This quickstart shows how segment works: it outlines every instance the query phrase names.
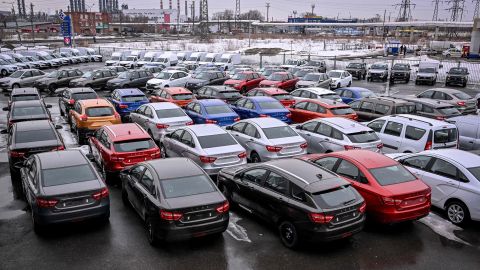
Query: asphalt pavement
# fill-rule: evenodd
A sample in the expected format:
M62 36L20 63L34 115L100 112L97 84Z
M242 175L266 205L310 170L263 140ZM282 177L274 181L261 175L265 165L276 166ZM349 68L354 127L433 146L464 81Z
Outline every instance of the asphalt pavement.
M111 214L110 223L82 222L54 227L44 235L38 237L33 231L29 212L23 201L15 199L8 168L6 149L6 136L1 134L0 141L0 269L373 269L480 269L480 223L473 223L461 229L445 220L441 211L436 208L427 218L407 224L387 225L368 224L365 230L349 239L331 243L307 244L295 251L283 247L274 227L240 209L232 209L229 229L220 237L210 237L163 244L159 247L151 247L147 241L142 223L134 211L122 205L119 187L110 186ZM78 148L75 137L70 133L64 120L59 115L57 97L45 97L46 102L54 106L51 110L54 121L64 127L60 132L68 148ZM396 84L390 90L405 94L413 94L432 87ZM353 86L365 87L380 93L385 92L385 84L354 81ZM6 113L2 111L0 115L0 130L6 127ZM7 98L2 95L0 99L0 107L5 107ZM476 94L474 87L467 87L465 93ZM92 65L80 65L81 70L92 69ZM108 92L100 92L105 96Z

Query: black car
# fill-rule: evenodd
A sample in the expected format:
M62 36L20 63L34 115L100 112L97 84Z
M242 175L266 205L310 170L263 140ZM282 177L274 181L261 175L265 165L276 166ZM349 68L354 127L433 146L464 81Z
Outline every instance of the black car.
M228 200L246 210L270 222L278 228L281 239L284 245L289 248L294 248L302 240L315 241L328 241L348 237L362 230L365 219L365 202L359 193L347 182L337 175L321 167L299 159L281 159L258 164L249 164L241 167L227 168L221 170L218 176L218 186Z
M223 85L223 84L229 77L225 75L225 73L221 71L214 71L212 70L208 71L200 72L186 82L186 88L190 90L196 94L197 90L205 86L210 85Z
M8 107L10 107L13 102L20 101L39 100L43 99L42 98L36 88L14 88L10 93L6 93L5 96L9 97L8 103Z
M326 62L322 60L310 60L303 66L307 66L316 67L318 68L318 73L326 73L327 67Z
M133 70L121 73L115 78L108 81L106 87L111 91L116 89L127 88L145 88L147 81L154 77L152 73L148 71L144 70Z
M33 226L36 233L41 233L46 225L74 222L95 218L106 222L110 216L110 210L109 191L104 182L92 164L80 150L69 150L43 153L34 155L24 162L21 172L22 183L26 200L31 212Z
M34 86L40 90L40 91L44 90L48 90L53 93L57 88L62 87L68 87L71 80L79 78L83 75L83 72L77 69L68 69L64 70L57 70L53 71L46 76L42 78L35 81Z
M76 101L80 100L93 99L98 99L98 94L92 88L84 87L79 87L77 88L67 88L62 91L58 93L59 97L59 101L58 99L60 114L62 116L68 116L70 111L73 107ZM69 116L67 119L70 120Z
M408 84L410 80L411 70L410 64L399 63L395 63L397 64L394 64L391 70L390 81L392 84L398 81L402 81Z
M405 100L409 101L415 104L415 114L421 116L435 119L440 120L445 120L449 118L458 116L462 115L460 111L453 105L442 101L425 98L411 97L408 96L404 97L399 97Z
M351 75L352 73L352 77L356 77L359 80L363 79L364 80L365 80L367 72L367 67L366 63L349 63L346 68L346 72L347 70Z
M220 99L230 104L234 103L243 97L239 92L239 91L231 87L227 86L205 86L197 91L196 98L199 99Z
M468 80L469 73L468 68L460 67L453 67L447 73L445 85L447 86L454 85L461 85L462 87L466 87Z
M144 221L146 225L147 237L150 244L154 245L160 240L176 240L214 234L221 234L227 229L229 221L229 203L206 173L194 162L187 158L168 158L139 163L131 168L123 171L120 175L122 188L122 199L125 205L133 207Z
M109 66L111 67L107 67L107 69L115 71L116 73L120 73L123 72L128 71L128 69L122 66Z
M71 80L68 87L88 87L96 89L102 89L106 87L108 81L118 76L118 75L115 71L108 69L101 69L88 72L84 73L81 78Z
M47 105L41 100L30 100L28 101L17 101L12 103L10 107L4 107L3 110L8 111L7 118L7 125L9 130L13 123L26 121L37 120L51 120L51 116L48 108L52 107L51 105Z

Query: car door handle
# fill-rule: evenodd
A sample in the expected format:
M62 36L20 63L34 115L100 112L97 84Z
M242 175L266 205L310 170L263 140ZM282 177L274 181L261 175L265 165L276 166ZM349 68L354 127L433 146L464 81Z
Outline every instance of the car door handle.
M277 197L278 200L282 202L284 201L283 197Z
M250 142L254 142L254 140L252 139L247 140Z
M447 181L447 184L454 186L456 186L456 183L453 181Z
M311 134L307 133L306 132L306 136L311 136Z

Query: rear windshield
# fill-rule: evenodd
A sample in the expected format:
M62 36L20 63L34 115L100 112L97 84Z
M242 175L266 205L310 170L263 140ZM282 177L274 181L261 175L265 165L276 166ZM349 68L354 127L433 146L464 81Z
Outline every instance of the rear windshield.
M349 134L347 134L347 136L353 144L354 143L361 143L374 142L379 140L379 138L374 131L366 131L362 132L355 133Z
M457 98L461 100L464 100L471 99L473 98L469 95L464 93L454 93L453 95Z
M173 108L175 109L168 109L156 110L157 117L160 118L169 118L178 117L182 117L186 116L186 115L182 109L178 108Z
M129 141L115 142L114 144L114 148L116 152L132 152L146 150L155 147L155 143L150 139L146 139L148 140L133 140Z
M350 186L348 185L346 186L342 186L335 189L326 190L326 191L315 193L312 194L312 197L317 205L321 208L335 208L340 206L344 206L355 202L357 199L356 191Z
M467 168L467 169L476 179L480 181L480 167L474 167L470 168Z
M442 114L446 116L459 115L460 115L460 113L458 109L454 107L445 107L441 108L436 109Z
M46 169L42 171L42 175L43 185L45 187L69 184L88 181L97 180L97 177L90 166L85 164L86 165L79 165L75 166L65 167L50 169Z
M110 107L93 107L91 108L87 108L86 111L86 115L90 117L98 117L107 116L111 116L114 114L114 110Z
M126 96L122 97L122 101L125 102L138 102L147 101L147 100L146 96L142 95L139 95L135 96Z
M396 107L396 113L399 114L409 114L414 112L415 110L415 105L404 105Z
M376 96L373 92L365 91L359 91L358 93L361 97L365 97Z
M90 92L86 92L82 93L76 93L72 94L73 99L77 101L79 100L96 99L98 97L96 93Z
M222 96L226 98L230 98L241 97L243 96L237 91L226 91L224 92L220 92L220 96Z
M416 178L406 169L400 165L393 165L395 166L381 167L383 168L370 169L370 172L374 177L380 185L384 186L396 184L405 182L414 181Z
M232 137L232 136L226 133L224 134L219 134L206 136L202 136L198 137L199 142L202 148L206 149L207 148L221 147L225 146L236 145L237 143Z
M52 129L44 129L40 130L34 130L17 132L15 135L15 142L18 143L26 143L31 142L42 141L57 140L55 133Z
M434 132L434 143L448 143L457 141L457 129L455 128L451 128L449 129L444 129L438 130Z
M293 129L288 126L282 126L280 127L264 128L263 131L268 139L276 139L281 138L298 136L298 135Z
M44 115L47 113L46 112L42 106L38 106L34 107L15 107L12 112L12 116L16 117L29 116Z
M176 95L172 95L172 99L175 100L189 100L193 99L193 95L191 94L174 94Z
M334 115L340 115L353 114L354 112L354 110L349 107L344 107L346 108L334 108L330 109Z
M285 109L285 108L281 103L277 102L259 102L259 104L260 108L265 110L274 109Z
M38 95L19 95L15 96L12 96L11 100L14 102L17 101L24 101L33 100L37 100L39 99Z
M287 94L275 94L277 95L272 95L272 97L278 100L293 100L293 97L291 95Z
M163 180L160 181L162 191L165 198L173 198L182 197L213 192L217 191L216 190L211 181L207 176L203 175L197 175L193 176L178 178Z
M210 106L206 107L206 112L209 114L213 114L211 115L218 114L231 113L233 112L231 108L226 105L220 105L216 106Z
M331 93L329 94L323 94L322 93L321 98L332 100L338 100L342 98L337 94L335 93Z

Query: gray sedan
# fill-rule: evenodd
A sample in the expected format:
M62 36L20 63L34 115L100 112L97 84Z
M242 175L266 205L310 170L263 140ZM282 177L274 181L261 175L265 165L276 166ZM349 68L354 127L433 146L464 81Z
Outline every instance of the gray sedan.
M293 157L306 154L307 142L300 136L289 126L280 120L273 118L252 118L240 121L231 126L225 127L238 141L247 151L247 155L252 162L259 162L272 160L282 158Z
M0 88L5 90L23 87L29 87L33 86L35 81L42 78L47 74L39 70L35 69L26 69L24 70L19 70L15 72L8 77L0 79Z
M210 175L216 175L223 168L242 165L247 163L246 153L245 150L232 136L219 126L212 124L201 124L180 128L171 133L167 133L161 140L160 146L162 157L188 157L201 166L204 171Z

